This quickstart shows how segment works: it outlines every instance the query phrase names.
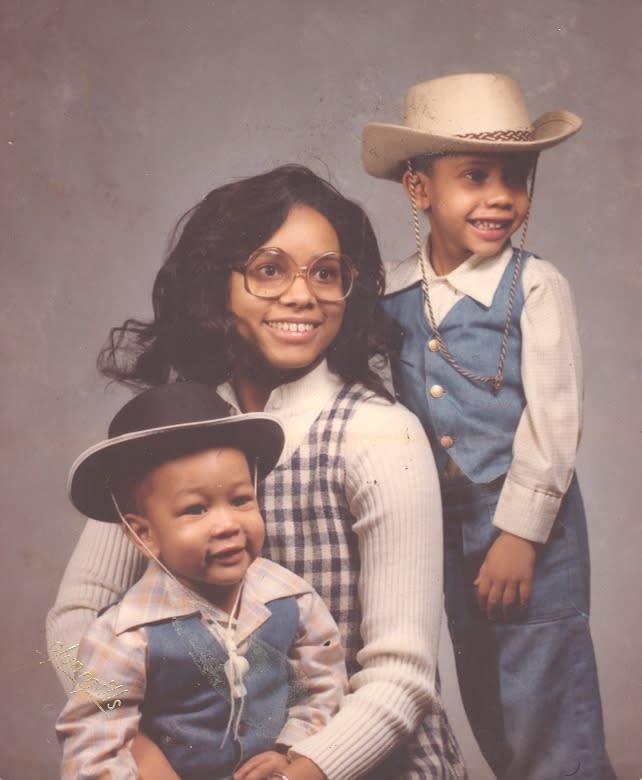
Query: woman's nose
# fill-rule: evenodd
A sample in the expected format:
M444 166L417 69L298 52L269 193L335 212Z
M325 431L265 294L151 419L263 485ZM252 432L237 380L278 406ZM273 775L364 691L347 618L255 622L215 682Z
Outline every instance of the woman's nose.
M292 304L303 306L313 305L316 299L310 288L305 271L297 273L288 289L282 293L279 300L285 305Z

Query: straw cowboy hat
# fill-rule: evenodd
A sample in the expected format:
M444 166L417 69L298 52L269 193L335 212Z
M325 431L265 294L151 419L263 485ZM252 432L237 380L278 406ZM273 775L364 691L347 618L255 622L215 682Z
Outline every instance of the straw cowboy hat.
M284 443L283 429L277 419L265 413L250 413L230 416L231 408L215 391L212 386L189 382L180 382L155 387L134 397L116 415L109 426L108 439L84 451L71 466L68 482L68 494L75 507L88 517L116 523L119 518L112 501L110 481L114 476L155 466L164 461L206 448L227 447L237 448L245 453L250 464L255 464L258 478L264 478L277 463Z
M556 145L577 132L583 123L579 117L568 111L546 112L531 123L523 94L517 82L507 75L486 73L452 75L424 82L411 87L405 95L403 125L372 123L364 128L362 139L362 159L366 171L373 176L399 181L403 175L407 160L426 153L535 151Z

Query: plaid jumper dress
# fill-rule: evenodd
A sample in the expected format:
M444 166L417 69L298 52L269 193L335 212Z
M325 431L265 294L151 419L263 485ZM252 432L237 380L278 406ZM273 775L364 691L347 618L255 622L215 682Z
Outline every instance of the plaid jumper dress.
M360 633L361 615L358 593L360 561L357 536L352 532L353 517L348 507L344 487L345 462L343 450L346 426L357 405L373 397L373 393L360 384L352 384L343 388L322 411L289 461L278 465L259 486L259 502L265 518L266 538L263 555L291 570L313 585L328 606L338 626L346 652L346 662L349 676L360 668L355 656L363 644ZM433 706L415 736L392 754L383 765L368 775L369 780L421 780L425 778L452 780L466 777L463 760L440 700L436 697Z

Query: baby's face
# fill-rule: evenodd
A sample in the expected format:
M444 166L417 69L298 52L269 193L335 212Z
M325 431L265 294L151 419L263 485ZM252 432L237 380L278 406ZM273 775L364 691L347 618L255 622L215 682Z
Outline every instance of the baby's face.
M167 568L182 582L228 612L232 609L239 585L249 565L260 553L264 539L264 526L257 502L247 460L243 452L232 448L218 448L201 451L166 462L149 472L135 490L135 505L146 526L146 543Z

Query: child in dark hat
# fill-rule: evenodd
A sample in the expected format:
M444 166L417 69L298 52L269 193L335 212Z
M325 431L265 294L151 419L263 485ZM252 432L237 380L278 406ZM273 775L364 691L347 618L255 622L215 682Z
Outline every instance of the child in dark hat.
M73 690L56 726L63 745L63 778L96 776L139 777L130 742L141 731L158 745L182 780L231 778L242 764L244 773L252 768L267 776L288 766L287 751L292 744L322 727L338 708L346 683L344 656L335 623L317 593L297 575L259 556L265 532L255 493L255 483L274 468L283 447L283 429L271 415L258 413L229 416L229 407L209 386L186 382L160 386L136 396L113 418L108 439L84 452L71 467L69 497L80 512L107 522L122 522L125 533L151 562L143 577L95 621L81 641L73 667Z
M588 780L608 780L614 776L606 754L595 660L589 626L589 563L586 519L574 468L581 427L582 383L580 349L573 302L567 281L553 265L524 250L538 153L571 137L582 126L579 117L567 111L549 111L531 122L521 89L512 78L494 72L450 75L415 85L406 93L404 125L370 124L363 130L363 163L370 175L402 183L413 209L416 253L387 270L385 307L405 331L402 352L394 373L398 398L420 417L430 440L440 476L444 521L446 607L464 707L482 752L498 778L505 780L535 780L571 776ZM421 242L418 211L424 211L430 223L430 237ZM519 247L511 246L511 236L521 228Z

